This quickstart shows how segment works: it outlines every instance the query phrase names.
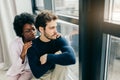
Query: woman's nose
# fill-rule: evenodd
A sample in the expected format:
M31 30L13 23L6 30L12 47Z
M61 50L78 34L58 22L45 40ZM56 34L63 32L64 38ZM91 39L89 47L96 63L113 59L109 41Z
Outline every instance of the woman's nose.
M36 30L31 30L31 33L34 34L36 33Z

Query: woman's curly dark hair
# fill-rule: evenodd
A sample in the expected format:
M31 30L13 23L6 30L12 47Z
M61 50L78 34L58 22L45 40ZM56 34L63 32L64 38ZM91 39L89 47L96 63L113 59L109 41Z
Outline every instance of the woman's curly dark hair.
M32 24L30 25L34 24L34 16L28 13L20 13L22 14L18 15L15 16L13 24L15 32L17 36L22 37L23 30L23 26L27 23L28 24Z

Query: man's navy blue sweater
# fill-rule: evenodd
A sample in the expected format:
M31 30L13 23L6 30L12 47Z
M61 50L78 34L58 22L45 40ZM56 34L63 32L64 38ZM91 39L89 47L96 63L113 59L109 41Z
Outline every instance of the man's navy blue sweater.
M28 59L31 70L33 74L36 78L40 78L43 75L49 70L54 68L55 66L55 64L64 65L68 65L75 64L76 61L75 58L74 52L72 48L68 43L66 39L62 37L60 37L54 40L48 41L50 42L45 42L41 41L39 37L37 38L36 39L32 41L32 47L29 48L27 52ZM41 65L40 60L40 56L45 55L43 54L48 54L47 57L47 62L45 64ZM58 51L60 51L63 53L61 54L54 54Z

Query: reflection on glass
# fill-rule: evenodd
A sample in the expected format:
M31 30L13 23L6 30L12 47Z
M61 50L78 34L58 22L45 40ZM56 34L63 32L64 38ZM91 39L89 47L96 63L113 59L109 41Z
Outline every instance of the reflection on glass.
M78 53L79 49L78 51L78 44L79 46L78 41L79 34L78 30L79 32L78 28L79 30L78 25L70 24L72 23L67 23L62 21L58 21L58 25L57 28L60 33L66 38L71 45L75 51L76 59L77 61L75 65L73 65L69 66L70 70L69 69L70 73L69 71L69 77L70 75L72 79L67 79L70 80L79 80L79 69L78 71L79 67L79 63L78 65L79 61L78 63L78 56L79 58Z
M106 80L120 80L120 38L114 37L115 36L110 36L109 40L110 38L109 49L108 48L109 52L107 58L108 56L107 60L109 62L105 65L109 66L107 68L107 72L106 70L107 75L105 76L107 76Z
M55 2L55 9L56 13L59 13L67 15L72 16L78 17L78 10L79 12L78 7L79 3L78 0L54 0Z

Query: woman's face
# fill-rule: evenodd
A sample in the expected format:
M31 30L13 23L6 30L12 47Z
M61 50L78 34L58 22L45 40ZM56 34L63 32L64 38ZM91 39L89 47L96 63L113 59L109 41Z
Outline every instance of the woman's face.
M27 42L32 40L35 39L36 31L35 27L32 23L32 25L27 23L27 24L24 25L23 29L23 33L24 41L28 41Z

